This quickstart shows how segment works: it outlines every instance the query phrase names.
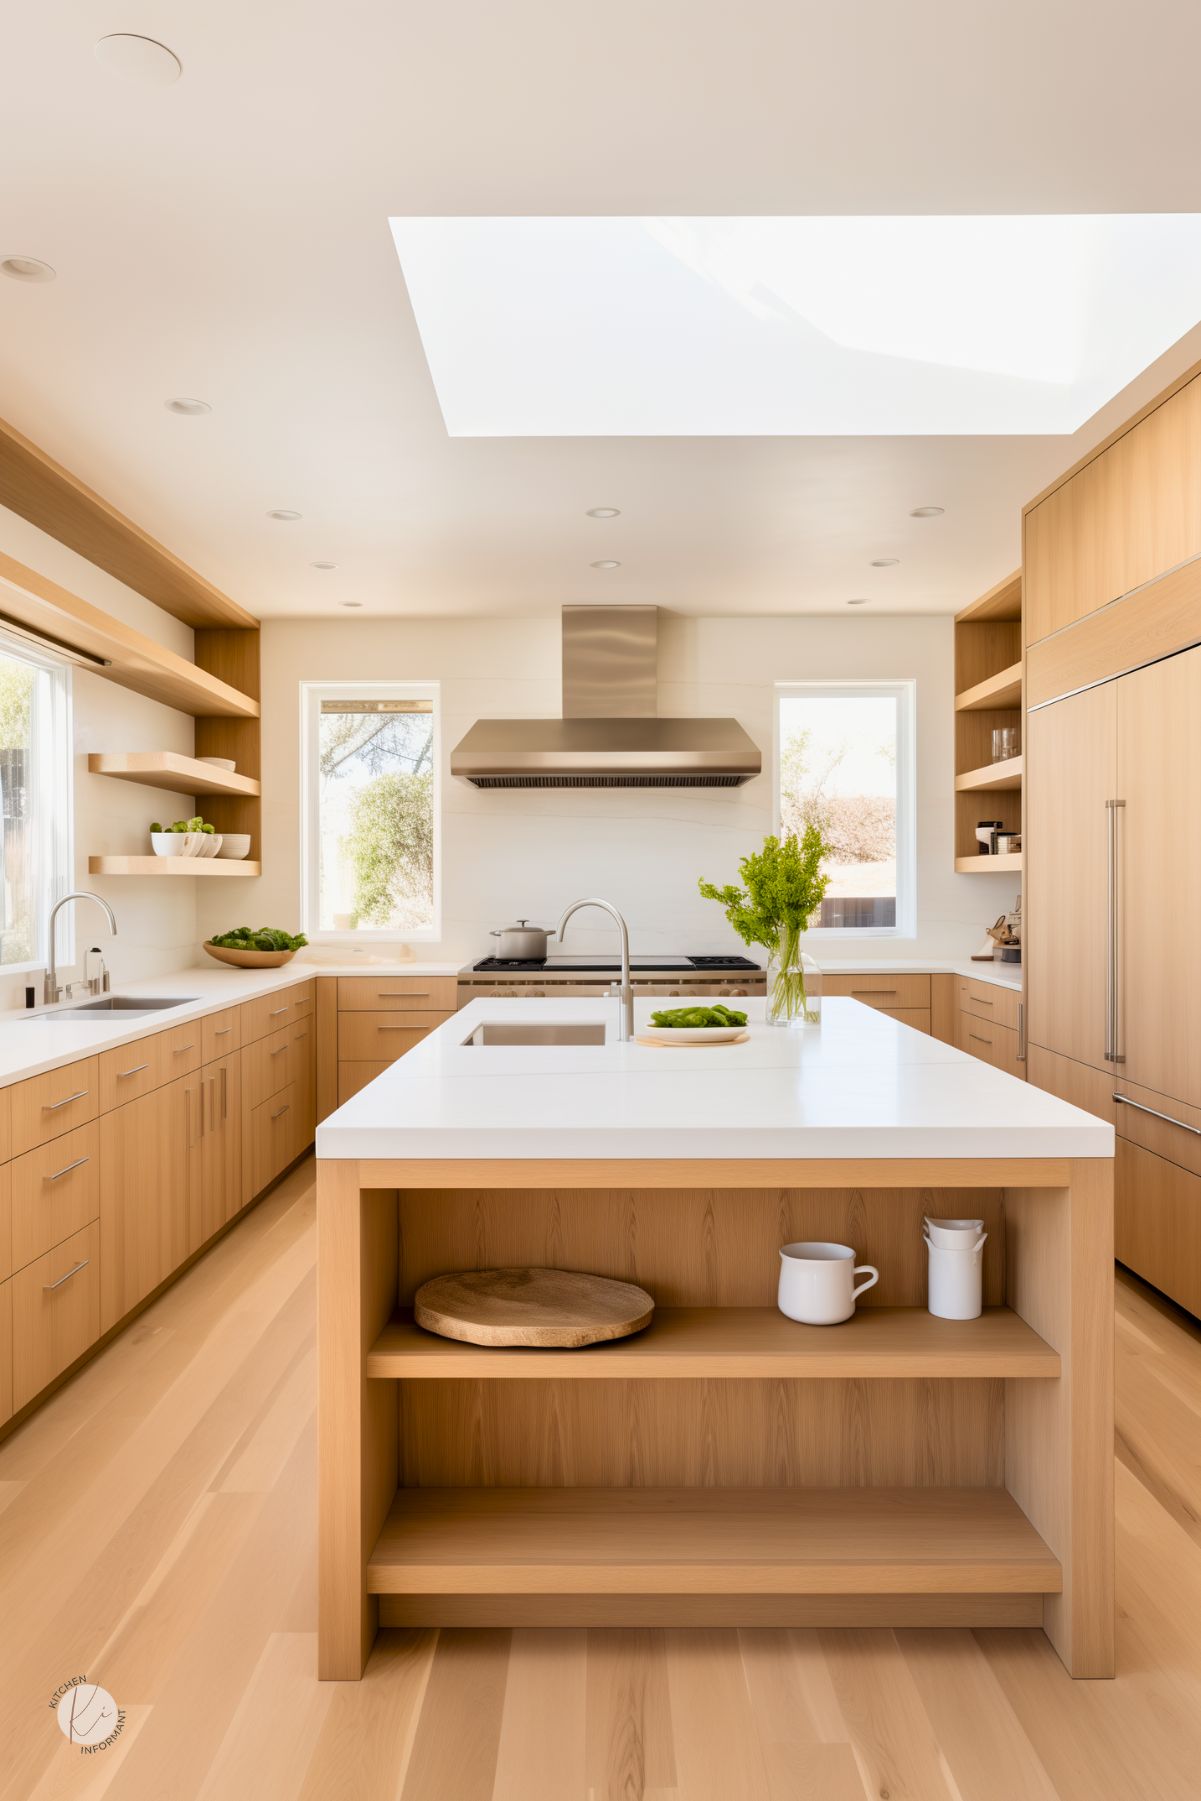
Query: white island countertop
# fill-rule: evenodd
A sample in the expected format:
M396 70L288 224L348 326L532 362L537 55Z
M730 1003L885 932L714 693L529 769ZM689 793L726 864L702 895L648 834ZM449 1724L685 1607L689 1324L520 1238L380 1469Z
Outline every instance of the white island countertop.
M616 1004L608 999L474 1000L318 1126L318 1157L358 1159L1035 1158L1108 1158L1114 1154L1112 1126L852 999L826 998L819 1029L783 1029L765 1025L763 999L741 1002L749 1017L749 1041L725 1046L665 1047L615 1042ZM477 1046L464 1043L479 1023L495 1021L606 1022L609 1037L602 1046ZM636 1031L662 1001L635 1001Z

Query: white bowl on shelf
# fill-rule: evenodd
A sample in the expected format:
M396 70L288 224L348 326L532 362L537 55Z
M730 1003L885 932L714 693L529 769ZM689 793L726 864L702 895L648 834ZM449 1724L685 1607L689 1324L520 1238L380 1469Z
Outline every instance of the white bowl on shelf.
M161 832L150 834L154 854L161 857L214 858L219 852L223 841L222 834Z
M204 756L197 759L199 761L221 770L232 773L236 771L236 760L212 756Z
M244 860L248 855L251 845L251 834L222 834L219 854L222 859Z

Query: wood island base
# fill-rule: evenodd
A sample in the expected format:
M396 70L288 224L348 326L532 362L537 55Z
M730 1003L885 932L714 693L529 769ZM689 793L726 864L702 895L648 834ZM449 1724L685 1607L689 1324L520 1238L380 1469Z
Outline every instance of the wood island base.
M379 1626L885 1625L1042 1626L1072 1676L1113 1675L1112 1161L1103 1159L588 1162L363 1162L322 1158L318 1171L320 1421L319 1676L359 1679ZM496 1350L432 1337L412 1325L412 1294L432 1274L512 1263L582 1269L641 1284L656 1298L655 1321L642 1335L580 1350ZM774 1307L778 1246L801 1238L839 1239L882 1272L852 1320L832 1329L796 1326ZM924 1213L985 1219L985 1314L973 1323L936 1320L925 1311Z

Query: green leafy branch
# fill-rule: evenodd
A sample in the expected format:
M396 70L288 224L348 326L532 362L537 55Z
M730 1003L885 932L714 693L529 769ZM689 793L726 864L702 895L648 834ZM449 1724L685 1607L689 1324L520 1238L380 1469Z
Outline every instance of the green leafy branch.
M698 884L700 894L721 904L731 925L746 944L760 944L773 953L779 949L781 934L794 941L820 906L830 879L820 868L831 848L817 824L809 823L800 838L792 832L782 840L773 835L765 838L762 849L741 859L738 869L744 886L730 884L719 886L701 879Z

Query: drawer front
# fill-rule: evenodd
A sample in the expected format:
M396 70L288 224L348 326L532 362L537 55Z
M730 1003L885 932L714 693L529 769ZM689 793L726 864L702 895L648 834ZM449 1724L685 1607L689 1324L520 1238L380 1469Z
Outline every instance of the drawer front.
M387 1061L338 1061L338 1106L342 1105L392 1065Z
M15 1160L12 1166L12 1232L13 1268L19 1270L99 1217L100 1160L99 1155L100 1122L94 1121Z
M14 1267L12 1259L11 1204L12 1180L12 1164L0 1165L0 1281L4 1281L11 1274Z
M822 994L850 996L866 1004L890 1010L930 1009L931 999L929 974L878 973L874 974L838 974L822 971Z
M293 1009L292 1018L311 1017L315 1011L315 981L311 980L289 991Z
M254 1108L250 1116L251 1192L257 1194L267 1187L298 1153L296 1144L297 1128L297 1099L295 1086L289 1085Z
M202 1050L202 1062L207 1063L225 1056L240 1047L241 1040L240 1023L240 1009L235 1006L204 1017L200 1022Z
M341 1013L339 1017L338 1048L340 1060L359 1060L394 1061L419 1042L436 1026L452 1016L448 1013L413 1014L374 1011L358 1013Z
M12 1281L1 1281L0 1286L0 1426L11 1417L13 1410L12 1327Z
M392 976L375 978L369 977L338 978L338 1008L343 1011L408 1009L421 1011L450 1012L457 1007L457 977Z
M13 1327L13 1409L18 1410L97 1341L100 1333L99 1225L95 1221L12 1277Z
M927 1034L931 1033L931 1013L929 1009L911 1008L901 1009L877 1008L876 1011L881 1012L909 1027Z
M243 1052L243 1081L246 1107L253 1109L286 1087L292 1079L292 1028L285 1027L249 1045Z
M1113 1075L1031 1044L1028 1048L1027 1077L1030 1082L1085 1112L1116 1126L1118 1109L1111 1100L1115 1085Z
M1026 1076L1025 1064L1018 1059L1018 1035L1016 1030L978 1019L974 1014L960 1012L959 1048L1002 1071L1023 1080Z
M309 982L266 994L243 1004L240 1010L241 1044L245 1046L293 1022L299 1012L311 1011L313 984Z
M1115 1257L1194 1314L1201 1314L1201 1177L1128 1141L1118 1141L1115 1188Z
M1021 997L1020 992L980 981L958 978L958 995L959 1009L980 1019L1015 1030L1018 1025L1018 1009Z
M12 1137L11 1110L12 1092L11 1086L0 1089L0 1163L5 1162L12 1156Z
M98 1059L93 1056L14 1085L12 1092L12 1149L15 1156L49 1141L96 1117L99 1109L98 1090Z
M200 1067L203 1054L203 1020L198 1019L163 1032L160 1036L160 1053L162 1069L162 1081L166 1083L192 1073Z
M163 1054L165 1034L155 1034L100 1054L97 1060L99 1087L99 1112L108 1112L161 1086L165 1079Z
M1105 1077L1111 1092L1123 1098L1113 1102L1116 1129L1123 1138L1201 1177L1201 1110L1124 1080Z

